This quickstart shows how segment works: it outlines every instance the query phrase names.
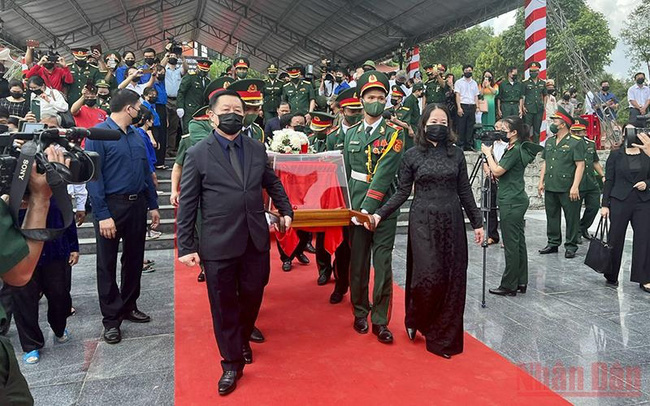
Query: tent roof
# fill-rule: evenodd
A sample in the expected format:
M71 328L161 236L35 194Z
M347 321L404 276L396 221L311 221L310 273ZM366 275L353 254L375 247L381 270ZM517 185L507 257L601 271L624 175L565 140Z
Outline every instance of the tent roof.
M160 52L170 36L179 41L195 41L226 56L243 55L249 57L254 68L262 70L271 62L283 67L291 63L315 63L323 56L346 64L384 57L399 47L401 41L407 46L429 40L450 32L471 26L521 6L521 0L481 0L430 1L410 0L392 1L384 0L100 0L0 0L1 40L21 48L27 39L38 40L43 46L51 44L61 52L69 53L70 48L100 44L104 50L141 50L149 46Z

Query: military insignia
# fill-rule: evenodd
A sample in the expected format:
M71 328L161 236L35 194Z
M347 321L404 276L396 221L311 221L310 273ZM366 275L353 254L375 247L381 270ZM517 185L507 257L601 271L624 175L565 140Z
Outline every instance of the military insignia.
M387 146L388 142L384 139L383 139L380 144L383 147Z
M247 92L256 92L258 90L256 85L255 84L251 84L248 88Z
M393 148L395 152L400 152L402 149L403 145L403 141L398 139L399 140L396 140L394 145Z
M378 148L376 147L372 149L373 154L380 154L380 152Z
M368 79L368 83L377 82L377 79L375 75L369 75Z
M380 135L384 135L385 133L385 127L383 126L381 126L379 131Z
M570 146L568 145L562 145L560 148L565 151L570 149Z
M229 87L230 83L231 82L226 81L225 83L224 81L223 88L225 89Z

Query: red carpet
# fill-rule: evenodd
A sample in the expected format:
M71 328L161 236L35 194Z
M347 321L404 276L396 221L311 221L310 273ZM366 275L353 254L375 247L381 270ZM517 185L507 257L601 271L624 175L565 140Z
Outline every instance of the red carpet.
M393 345L380 344L372 334L359 335L352 328L353 317L348 293L342 304L332 305L327 301L334 285L317 286L315 259L308 267L297 264L289 274L282 272L276 249L273 245L271 281L266 290L263 305L257 325L268 339L264 344L253 344L254 363L247 366L235 392L225 397L217 396L217 382L221 374L220 359L214 337L205 285L195 281L199 270L185 267L177 261L175 276L175 404L180 406L191 405L356 405L462 404L568 404L561 397L540 384L516 366L469 335L465 335L465 353L446 361L425 351L423 338L419 336L415 343L409 341L403 328L404 310L404 291L395 285L392 321L390 326L396 337Z

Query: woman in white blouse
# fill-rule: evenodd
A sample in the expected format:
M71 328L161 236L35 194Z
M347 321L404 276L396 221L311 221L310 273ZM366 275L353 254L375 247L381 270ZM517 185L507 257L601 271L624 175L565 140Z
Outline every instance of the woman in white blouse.
M43 79L39 76L33 76L28 81L28 87L31 93L31 99L32 105L35 100L38 100L40 104L40 112L38 116L45 114L55 115L58 113L64 112L68 110L68 104L63 94L58 90L47 87Z

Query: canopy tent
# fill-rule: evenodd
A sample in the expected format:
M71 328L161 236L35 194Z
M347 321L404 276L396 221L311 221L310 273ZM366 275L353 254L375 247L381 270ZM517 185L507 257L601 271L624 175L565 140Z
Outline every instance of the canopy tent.
M268 64L315 63L323 56L346 65L383 57L398 49L401 43L407 46L426 41L476 24L521 6L521 0L480 0L430 1L410 0L392 1L382 0L108 0L0 0L0 40L8 45L23 49L26 39L38 40L42 45L52 45L60 52L68 54L71 48L101 44L104 50L141 50L149 46L160 52L168 38L173 37L178 41L195 41L225 56L243 55L249 57L253 68L263 70Z

